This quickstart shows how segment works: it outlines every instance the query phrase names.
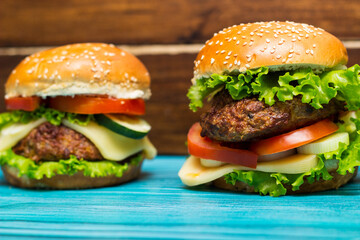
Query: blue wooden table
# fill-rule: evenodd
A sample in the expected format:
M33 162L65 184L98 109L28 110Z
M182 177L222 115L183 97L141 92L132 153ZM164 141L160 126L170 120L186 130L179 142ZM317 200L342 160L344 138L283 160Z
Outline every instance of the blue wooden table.
M360 178L355 179L352 183L336 191L329 191L305 196L289 196L276 198L242 194L236 194L219 190L206 186L191 189L185 188L176 175L186 157L183 156L160 156L154 160L145 162L141 179L121 186L87 190L52 191L24 190L8 186L1 174L0 177L0 239L12 239L18 237L25 239L54 238L98 239L115 238L151 238L155 239L166 238L182 239L186 238L197 239L268 238L325 238L329 239L340 238L360 238Z

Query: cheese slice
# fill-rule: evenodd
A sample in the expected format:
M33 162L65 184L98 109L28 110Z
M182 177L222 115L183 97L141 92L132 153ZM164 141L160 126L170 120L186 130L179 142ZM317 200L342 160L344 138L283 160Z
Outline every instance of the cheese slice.
M40 125L46 121L45 117L37 120L29 122L30 123L25 124L21 123L17 123L11 124L2 128L0 131L0 151L3 151L8 149L16 145L19 141L27 136L30 132L32 130Z
M131 139L115 133L101 126L94 122L91 122L85 126L78 125L63 119L63 124L68 127L84 135L96 146L104 158L108 160L119 161L123 160L132 155L141 151L143 151L146 158L151 159L155 157L157 153L155 148L147 137L139 140ZM17 123L6 126L0 130L0 151L3 151L13 147L22 139L26 137L33 129L47 121L44 117L35 121L30 122L26 124Z
M193 156L189 157L184 164L178 174L180 178L184 184L190 186L194 186L210 182L236 170L250 170L266 172L275 172L291 174L297 174L306 172L317 165L318 159L316 155L297 154L282 159L269 162L259 162L256 169L254 169L238 165L228 164L217 167L206 167L201 164L201 159Z
M132 139L116 133L94 122L90 122L85 126L83 126L69 122L68 120L64 119L62 122L64 125L82 134L88 138L98 149L103 157L108 160L119 161L124 159L136 153L144 150L147 158L152 158L156 156L156 151L154 147L146 137L142 139Z

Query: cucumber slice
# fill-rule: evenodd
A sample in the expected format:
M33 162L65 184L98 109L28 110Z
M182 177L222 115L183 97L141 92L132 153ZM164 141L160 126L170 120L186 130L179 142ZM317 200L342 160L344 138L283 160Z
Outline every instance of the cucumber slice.
M94 116L97 123L101 125L118 134L131 138L136 139L140 139L146 136L152 127L144 120L140 118L134 116L130 116L117 114L96 114Z
M320 139L311 143L304 145L298 148L298 153L307 154L319 154L337 150L339 147L339 143L342 142L348 145L349 143L349 133L345 132L341 132L337 133L334 133L326 137Z

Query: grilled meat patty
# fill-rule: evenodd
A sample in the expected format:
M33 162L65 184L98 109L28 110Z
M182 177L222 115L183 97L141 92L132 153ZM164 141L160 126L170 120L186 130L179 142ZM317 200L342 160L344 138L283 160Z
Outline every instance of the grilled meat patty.
M102 160L104 159L94 144L83 135L63 125L56 126L46 122L31 131L25 138L18 142L16 146L13 147L13 151L17 154L31 159L37 162L40 161L57 161L61 159L69 159L70 155L74 155L79 159L83 158L88 161Z
M301 102L301 98L297 97L292 100L283 102L277 101L274 105L270 106L254 98L247 98L237 101L232 99L226 90L220 92L214 97L210 110L201 115L200 123L202 127L201 136L206 136L214 140L225 142L247 142L266 138L270 137L312 124L320 120L327 118L344 109L344 105L340 102L334 99L330 101L328 105L323 105L323 109L316 109L307 104Z

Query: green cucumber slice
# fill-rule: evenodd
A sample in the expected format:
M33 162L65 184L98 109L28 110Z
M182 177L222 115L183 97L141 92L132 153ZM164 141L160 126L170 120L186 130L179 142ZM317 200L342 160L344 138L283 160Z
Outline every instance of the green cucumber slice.
M97 123L101 125L118 134L123 135L130 138L136 139L140 139L146 136L152 127L144 120L138 117L116 114L96 114L94 116Z

